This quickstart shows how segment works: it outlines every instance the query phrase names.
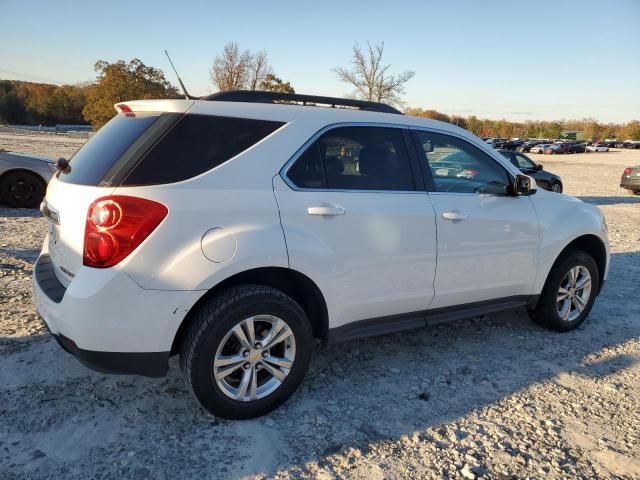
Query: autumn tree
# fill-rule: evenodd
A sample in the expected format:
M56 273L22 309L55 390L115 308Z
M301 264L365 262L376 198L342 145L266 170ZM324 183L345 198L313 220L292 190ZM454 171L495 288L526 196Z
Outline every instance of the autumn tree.
M266 50L259 51L253 54L248 50L242 51L236 41L226 44L221 54L215 57L210 73L212 82L220 91L237 90L262 90L295 93L289 82L285 82L278 78L269 63Z
M333 69L340 81L352 85L355 89L354 96L364 100L388 103L394 105L402 105L401 96L404 92L404 85L416 74L412 70L397 74L390 73L391 65L383 65L382 60L384 49L384 42L379 45L373 46L368 42L366 52L356 43L353 48L353 55L350 68L337 67Z
M446 122L450 122L452 118L448 115L434 110L424 110L420 108L408 108L405 110L405 114L409 115L441 121Z
M249 65L248 76L248 90L259 90L261 86L266 80L268 76L275 77L275 76L268 62L266 51L262 50L251 56L251 61Z
M123 101L138 99L151 99L174 98L179 95L177 89L167 81L162 70L147 66L140 60L135 58L128 63L122 60L112 63L100 59L94 67L98 75L97 82L88 88L86 104L83 110L84 117L98 129L114 116L114 104Z
M285 82L281 79L273 74L270 73L266 75L265 79L261 82L259 90L276 92L287 93L295 93L294 89L289 82Z
M252 61L252 55L248 50L241 52L237 43L231 42L224 47L221 55L215 57L214 63L211 69L211 79L214 84L220 91L236 90L246 88Z

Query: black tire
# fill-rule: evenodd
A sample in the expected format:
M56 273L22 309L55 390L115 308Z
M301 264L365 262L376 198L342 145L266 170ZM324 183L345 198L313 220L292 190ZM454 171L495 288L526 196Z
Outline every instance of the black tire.
M17 171L6 174L0 181L0 197L1 201L11 207L18 208L31 208L38 207L44 197L46 186L43 180L35 174L29 172Z
M549 190L558 193L562 193L563 189L562 184L559 182L554 182L549 186Z
M599 290L599 274L598 267L592 256L581 250L572 250L567 252L556 261L550 272L536 308L528 310L530 318L541 327L560 332L566 332L574 329L581 325L589 314ZM589 298L584 308L578 317L572 320L564 320L560 317L557 306L558 291L569 270L578 266L585 267L589 272L591 279L591 290Z
M205 409L214 415L229 419L248 419L263 415L275 409L287 400L296 390L302 382L310 361L313 342L313 335L309 320L300 305L280 291L270 287L255 285L246 285L228 289L207 301L196 313L182 343L180 351L180 364L186 382L194 396ZM266 396L255 400L241 401L227 396L216 382L214 375L214 358L219 347L227 334L236 326L245 319L256 315L272 315L284 321L292 331L295 342L295 355L293 364L288 374L277 388Z

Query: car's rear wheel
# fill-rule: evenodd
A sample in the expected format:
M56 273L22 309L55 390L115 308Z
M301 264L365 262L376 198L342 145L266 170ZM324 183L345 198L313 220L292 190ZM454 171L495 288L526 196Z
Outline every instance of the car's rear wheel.
M192 392L201 405L211 413L224 418L237 419L251 418L265 414L281 405L293 394L302 381L309 364L312 347L312 330L304 311L295 301L280 291L267 286L249 285L229 289L209 300L197 312L181 346L180 361L184 377Z
M556 193L562 193L562 184L559 182L555 182L550 185L549 190Z
M44 181L35 174L21 171L7 173L0 181L0 199L5 203L11 207L20 208L31 208L39 206L43 199L46 188Z
M537 305L534 309L529 310L530 316L535 323L547 329L563 332L575 329L584 321L590 312L599 289L599 274L597 264L591 255L579 250L569 252L556 262L550 273Z

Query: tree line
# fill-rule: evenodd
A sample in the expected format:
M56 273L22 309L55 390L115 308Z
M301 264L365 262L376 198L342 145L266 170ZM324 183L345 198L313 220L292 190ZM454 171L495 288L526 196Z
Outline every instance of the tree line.
M114 115L113 104L127 100L159 98L182 98L181 93L167 80L163 71L134 58L128 62L121 60L111 63L100 59L94 66L97 76L95 83L60 86L20 81L0 80L0 121L12 124L78 124L89 123L98 129ZM338 80L351 86L353 98L388 103L404 110L406 114L448 122L464 128L481 137L520 138L560 138L565 131L580 131L585 139L601 140L609 138L640 140L640 120L626 123L603 123L591 118L579 120L513 122L505 120L481 119L473 115L465 117L405 106L403 99L405 85L416 74L409 70L399 73L392 73L390 64L383 63L384 43L372 46L368 41L365 49L355 44L349 67L336 67L332 69ZM233 90L260 90L289 93L295 93L294 87L276 74L265 51L242 50L236 42L230 42L214 59L210 72L211 83L220 91Z
M569 132L581 132L582 139L601 140L607 139L630 140L640 140L640 121L635 120L627 123L602 123L592 118L577 120L545 121L539 120L531 120L523 122L517 122L502 120L481 119L473 115L465 117L453 115L452 116L433 110L424 110L420 108L406 108L405 114L442 121L457 125L468 130L479 137L510 138L544 138L554 139L561 138Z

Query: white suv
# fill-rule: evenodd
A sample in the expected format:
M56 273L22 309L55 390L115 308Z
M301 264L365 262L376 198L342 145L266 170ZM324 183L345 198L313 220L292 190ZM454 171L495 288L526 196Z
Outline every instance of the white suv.
M534 321L552 330L569 331L582 323L606 280L609 258L605 219L599 210L572 197L535 189L535 183L479 138L450 124L403 115L387 105L332 98L253 92L228 92L197 100L132 101L115 105L119 113L65 164L50 182L42 208L50 230L34 270L34 297L39 312L60 344L85 364L99 371L157 376L166 375L170 355L178 354L186 382L202 405L214 414L231 419L262 415L284 402L298 388L308 367L314 338L330 343L403 330L507 308L526 307Z

